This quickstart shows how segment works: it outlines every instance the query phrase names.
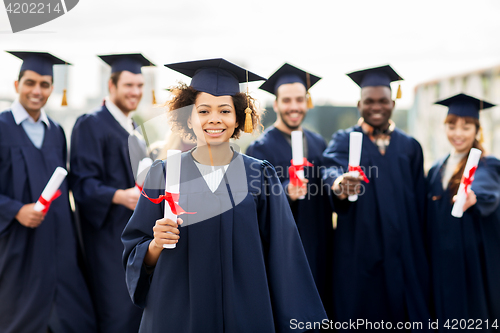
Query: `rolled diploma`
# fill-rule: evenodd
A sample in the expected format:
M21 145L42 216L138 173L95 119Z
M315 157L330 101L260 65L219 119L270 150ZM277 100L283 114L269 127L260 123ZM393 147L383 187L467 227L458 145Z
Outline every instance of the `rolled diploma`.
M167 155L166 164L167 162L165 188L167 192L179 194L180 182L181 158L181 150L168 150ZM171 210L169 204L165 201L165 210L164 217L176 222L177 217ZM167 249L172 249L176 248L176 244L164 244L163 247Z
M57 190L58 190L68 173L65 169L61 167L57 167L48 182L43 191L41 195L45 200L49 201L53 196ZM43 204L37 201L35 205L34 210L38 211L42 211L45 207Z
M362 146L363 135L359 132L350 132L349 149L349 165L355 167L359 166L361 156ZM350 195L348 198L349 201L354 202L358 200L358 195L356 194L354 195ZM356 171L349 172L350 176L355 177L359 177L359 173L360 172Z
M292 131L291 134L292 152L292 156L293 164L295 165L299 165L303 164L303 157L304 159L303 152L303 132L301 131ZM302 179L304 179L304 172L305 171L301 170L297 172L297 176ZM303 200L306 196L302 196L298 198Z
M137 176L136 185L140 185L139 186L143 187L145 179L150 168L153 162L151 158L147 157L145 157L139 162L137 172ZM140 191L138 187L136 186L136 190Z
M461 218L463 215L463 207L466 200L465 186L461 181L459 188L457 192L457 197L452 209L451 215L457 218ZM481 154L481 150L475 148L471 148L466 164L463 175L463 177L468 177L470 170L474 167L478 165Z

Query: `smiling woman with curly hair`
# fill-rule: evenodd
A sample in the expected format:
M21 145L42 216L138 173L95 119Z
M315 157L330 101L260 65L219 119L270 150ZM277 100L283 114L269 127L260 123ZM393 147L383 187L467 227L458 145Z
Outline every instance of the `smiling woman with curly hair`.
M196 141L196 147L181 155L180 194L178 204L185 209L195 213L174 221L164 217L164 203L156 204L151 201L165 193L166 162L157 160L152 166L136 209L122 235L125 248L123 258L130 295L135 304L144 308L140 332L285 332L291 330L293 321L320 323L326 316L311 274L289 205L273 166L267 162L252 158L238 152L228 141L232 138L238 138L242 131L251 132L260 124L253 98L239 92L239 82L262 80L264 79L222 59L209 60L167 65L168 67L192 77L190 86L181 84L172 89L173 98L168 102L168 116L173 130ZM163 249L166 244L176 244L175 249Z

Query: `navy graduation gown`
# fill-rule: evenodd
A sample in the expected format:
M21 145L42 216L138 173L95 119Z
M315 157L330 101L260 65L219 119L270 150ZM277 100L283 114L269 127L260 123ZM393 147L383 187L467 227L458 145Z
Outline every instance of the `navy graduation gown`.
M104 105L100 110L93 113L80 116L77 120L72 133L70 157L71 170L70 183L78 208L81 224L90 288L96 310L99 328L103 332L137 332L139 326L142 311L131 302L126 288L124 271L121 265L123 246L120 240L121 233L131 215L132 211L121 205L112 204L113 195L117 189L125 189L133 187L135 183L128 150L128 140L129 134L114 118Z
M320 135L304 129L302 133L306 136L308 159L314 166L304 168L305 178L309 180L308 187L308 194L304 200L289 201L290 205L308 260L312 272L319 291L328 312L330 262L329 255L331 251L329 242L332 238L332 216L328 197L323 190L321 176L322 154L326 147L324 140ZM284 190L288 187L289 181L288 168L292 159L292 153L291 146L280 131L272 125L255 141L248 148L246 153L256 158L269 161L275 168Z
M163 217L164 203L157 205L142 197L122 236L125 249L123 258L129 291L134 302L144 308L140 332L157 332L169 330L175 332L290 332L290 320L307 321L320 321L327 318L312 277L288 203L283 193L271 194L272 187L281 186L272 166L267 162L263 162L241 154L235 153L222 182L214 193L209 189L194 163L191 153L182 154L180 204L186 211L197 212L193 215L182 215L184 222L180 229L180 239L175 249L163 250L152 274L148 274L143 261L153 234L152 230L156 220ZM157 160L153 165L146 180L145 190L149 197L158 197L164 190L155 188L164 185L165 163Z
M470 320L476 324L478 319L484 320L489 319L489 330L484 325L478 326L487 331L495 331L490 327L494 320L500 325L500 208L500 161L493 157L486 157L480 160L472 187L477 197L477 203L468 209L460 219L451 216L452 205L450 191L442 189L442 171L448 156L436 163L430 170L427 178L428 194L428 226L430 243L432 282L435 308L441 331L447 331L445 324L453 325L453 319L462 320Z
M51 328L55 333L64 332L92 332L96 330L94 313L89 293L81 271L77 263L77 241L69 201L67 184L65 180L60 188L62 195L53 202L42 223L36 228L28 228L20 224L15 218L20 208L25 204L36 202L57 166L65 168L67 155L65 135L61 127L50 119L50 128L46 127L43 142L40 150L34 146L21 125L16 125L11 111L0 112L0 332L35 332L46 333L50 316L57 318L61 321Z
M424 219L425 187L423 169L423 157L421 147L417 141L397 129L391 135L390 143L384 156L380 153L377 146L364 133L360 165L368 176L370 183L363 183L364 191L355 203L339 199L331 192L331 198L338 216L338 223L335 231L333 273L333 293L335 320L340 321L363 319L370 321L390 321L394 323L406 321L423 322L424 332L429 318L428 309L428 267L424 243ZM349 142L349 134L353 131L362 132L360 125L345 130L341 130L334 134L324 154L325 164L328 168L324 176L330 187L336 178L348 170Z

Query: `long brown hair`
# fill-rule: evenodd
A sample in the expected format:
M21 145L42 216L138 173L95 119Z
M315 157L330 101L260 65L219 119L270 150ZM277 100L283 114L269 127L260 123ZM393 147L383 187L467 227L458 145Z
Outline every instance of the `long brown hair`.
M448 188L451 199L457 193L466 164L468 156L467 153L458 164L448 184ZM463 118L467 124L474 124L476 127L476 136L481 130L479 119L472 117L460 117L456 115L452 114L448 114L445 120L444 124L455 124L459 118ZM472 148L476 148L482 151L481 159L485 151L481 143L475 138L473 143Z

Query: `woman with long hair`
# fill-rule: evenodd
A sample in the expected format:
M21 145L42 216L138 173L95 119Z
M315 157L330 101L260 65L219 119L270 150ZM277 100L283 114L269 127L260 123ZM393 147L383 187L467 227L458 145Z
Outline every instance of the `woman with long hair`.
M259 126L259 118L253 98L239 91L239 83L264 79L222 59L210 60L165 65L193 78L190 85L180 84L171 89L173 97L168 103L168 117L173 131L196 141L196 147L181 155L180 191L179 206L193 214L186 214L176 221L164 218L164 203L156 204L148 200L165 194L165 161L155 161L144 184L144 192L122 236L125 249L123 259L129 291L134 303L144 308L140 332L285 332L302 326L293 326L293 322L321 322L326 316L312 277L287 200L273 167L268 162L255 159L238 152L238 148L228 141L232 138L238 138L242 131L251 132ZM176 249L164 249L163 244L174 244Z
M434 293L434 304L440 331L446 331L453 328L462 330L480 328L487 331L491 329L495 319L500 319L500 233L499 205L500 201L500 161L494 157L487 156L481 144L481 129L479 121L479 110L495 106L462 93L436 103L449 107L448 114L445 120L445 131L448 139L453 148L450 154L436 162L429 172L427 177L428 193L428 219L432 284ZM457 191L460 185L471 147L479 149L482 153L471 188L467 192L467 197L461 218L452 217L451 213Z

